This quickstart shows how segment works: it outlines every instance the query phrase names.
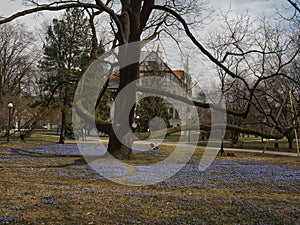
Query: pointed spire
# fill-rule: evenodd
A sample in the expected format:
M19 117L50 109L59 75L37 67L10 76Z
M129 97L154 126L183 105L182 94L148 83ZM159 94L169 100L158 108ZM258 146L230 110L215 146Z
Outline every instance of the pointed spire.
M160 45L159 44L157 45L156 56L157 61L158 59L162 59L162 52L160 50Z

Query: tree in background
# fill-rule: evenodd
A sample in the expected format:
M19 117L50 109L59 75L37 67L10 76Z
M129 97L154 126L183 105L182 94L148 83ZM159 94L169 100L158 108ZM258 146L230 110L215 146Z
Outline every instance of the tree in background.
M92 36L89 21L82 10L76 8L67 10L60 19L53 19L52 24L48 26L46 40L43 49L43 59L40 61L39 66L44 75L40 80L45 96L45 103L50 104L54 108L59 108L61 112L60 136L59 143L64 143L65 135L72 137L72 132L70 131L71 109L71 104L76 86L89 59L91 48L91 44Z
M299 47L299 29L286 29L287 24L280 20L275 24L271 24L266 18L254 19L247 15L238 17L234 19L229 18L227 14L224 14L225 29L214 34L214 40L212 37L211 47L214 51L216 56L232 71L239 76L239 79L232 77L224 70L217 68L219 74L222 92L226 98L226 105L228 110L236 112L245 112L245 115L228 113L227 122L235 128L228 131L233 143L237 142L241 131L241 127L248 128L252 128L270 133L270 127L276 126L278 138L287 137L291 143L292 134L290 116L283 118L277 122L275 118L278 110L288 90L292 90L299 86L299 80L291 70L298 61ZM293 28L298 21L294 21Z
M135 113L136 113L136 120L137 126L135 131L140 132L148 132L149 130L149 124L150 120L156 117L163 119L167 127L169 126L169 120L171 117L168 111L168 107L167 107L165 102L162 98L158 97L145 97L138 102ZM165 128L158 124L154 124L154 128L160 129Z
M36 114L34 110L29 107L29 97L33 95L33 84L36 78L36 71L34 65L37 56L34 54L34 44L35 40L32 33L28 32L23 24L4 24L0 26L0 105L2 106L0 109L0 129L4 129L8 123L7 118L8 110L7 106L8 102L12 102L14 106L12 110L12 115L13 123L18 123L19 127L21 122L25 123L35 118Z
M300 98L299 93L300 89L299 74L299 70L298 72L293 69L294 65L290 65L284 72L290 76L295 78L298 83L291 82L287 79L282 77L274 77L271 81L265 82L261 85L257 92L257 97L254 103L256 113L257 111L261 116L261 120L259 120L263 125L269 127L269 130L274 127L274 133L279 133L284 134L288 141L289 148L293 149L293 140L295 139L295 135L294 128L299 129L298 119L299 117L299 109L298 103ZM296 109L295 111L291 109L291 100Z

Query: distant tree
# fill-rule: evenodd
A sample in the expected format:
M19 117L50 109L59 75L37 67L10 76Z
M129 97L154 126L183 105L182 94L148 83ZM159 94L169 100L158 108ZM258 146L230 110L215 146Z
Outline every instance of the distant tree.
M0 105L2 106L0 109L0 129L5 127L7 123L7 116L8 110L7 106L8 102L12 102L14 106L12 111L13 115L13 122L19 122L15 120L21 120L20 117L24 116L23 111L30 111L29 107L28 109L29 101L23 101L31 95L32 82L34 81L36 74L34 63L36 59L33 53L33 45L35 40L32 33L28 32L23 24L5 24L0 26ZM32 120L32 117L28 118Z
M281 118L281 122L274 120L278 111L278 105L281 105L283 99L288 89L293 89L299 85L299 79L290 70L297 64L299 51L299 29L286 29L280 22L276 24L270 24L267 19L263 18L254 20L247 15L232 19L225 14L224 17L225 25L225 29L214 35L215 39L212 38L211 47L223 63L241 79L237 79L231 76L224 70L217 68L219 74L222 92L226 98L226 102L227 110L238 112L246 112L244 116L228 113L227 123L234 126L228 132L233 143L237 142L241 131L240 127L259 129L266 132L270 132L270 127L276 126L278 138L286 137L290 140L292 138L290 117Z
M259 120L263 125L273 129L274 126L274 132L283 134L287 139L289 144L289 148L293 148L293 140L295 139L295 135L294 128L299 129L298 119L299 119L299 105L300 96L299 95L300 87L299 72L293 69L294 65L290 65L289 69L284 72L299 81L297 82L299 83L291 82L287 79L280 77L275 77L269 82L264 82L258 90L256 101L254 103L255 111L260 113L261 120ZM296 110L295 111L291 109L291 101ZM256 123L258 122L256 118Z
M40 61L39 66L44 75L40 80L40 85L42 85L45 96L45 102L52 107L61 109L61 115L60 136L59 143L64 143L65 135L68 129L67 127L70 123L70 113L71 104L76 86L89 59L89 54L91 50L91 40L92 38L91 29L88 18L85 16L84 11L75 8L73 9L67 9L66 11L60 19L53 19L52 24L48 26L46 41L43 48L43 59ZM72 132L68 131L69 136L72 136Z
M135 131L140 132L147 132L149 128L149 124L150 120L156 117L161 118L165 123L168 128L169 124L169 120L171 117L168 111L168 108L165 102L162 98L158 97L145 97L138 102L135 113L136 113L136 122L137 126ZM159 124L154 124L155 128L160 129L164 128Z

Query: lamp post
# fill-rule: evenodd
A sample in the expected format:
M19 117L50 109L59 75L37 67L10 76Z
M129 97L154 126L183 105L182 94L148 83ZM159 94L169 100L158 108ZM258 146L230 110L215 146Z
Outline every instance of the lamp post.
M188 143L190 143L191 136L189 135L191 135L190 132L190 127L188 127ZM188 126L192 125L191 124L191 119L192 119L190 115L188 118Z
M8 115L8 123L7 138L7 142L9 142L10 135L10 131L11 117L11 111L13 107L13 103L8 103L8 110L9 108Z

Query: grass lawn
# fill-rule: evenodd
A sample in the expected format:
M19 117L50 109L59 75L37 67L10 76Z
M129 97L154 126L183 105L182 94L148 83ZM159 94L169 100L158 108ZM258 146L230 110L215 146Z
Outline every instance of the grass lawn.
M264 150L264 149L266 145L267 144L267 149L265 150L271 151L288 152L292 152L296 153L297 152L295 140L294 139L293 145L293 149L288 148L288 142L285 138L280 140L274 141L276 140L270 139L268 145L267 143L267 139L264 139L263 143L261 137L256 137L252 135L249 136L245 135L244 136L239 138L239 140L237 144L232 144L231 140L224 140L224 148L241 148L245 149ZM180 137L181 138L183 142L188 142L188 137L186 132L185 135L181 135L180 132L176 132L178 133L174 133L167 137L164 141L167 142L178 142ZM197 144L200 146L206 146L208 142L207 138L206 137L202 139L202 138L201 134L199 137L199 132L193 132L193 130L190 134L191 143L196 143L192 140L196 139L198 140ZM279 148L274 147L276 142Z
M165 181L154 185L138 187L127 186L114 183L102 177L91 169L81 156L75 144L56 145L52 140L38 142L38 138L34 141L4 143L0 144L0 224L299 224L300 218L300 161L298 157L283 157L257 154L237 153L235 157L217 157L209 168L203 172L198 172L198 164L204 149L198 148L192 158L184 168L174 176ZM161 146L157 154L151 154L144 152L135 152L136 160L128 162L134 164L145 165L159 161L172 152L173 148L169 146Z

